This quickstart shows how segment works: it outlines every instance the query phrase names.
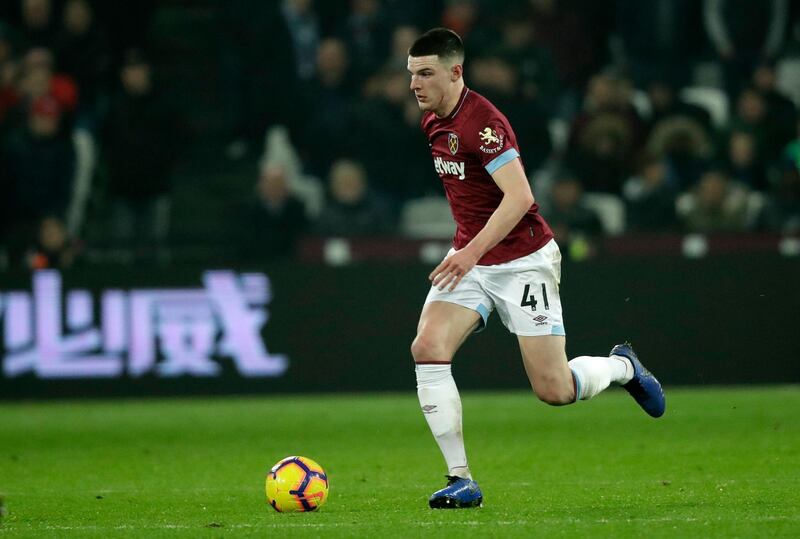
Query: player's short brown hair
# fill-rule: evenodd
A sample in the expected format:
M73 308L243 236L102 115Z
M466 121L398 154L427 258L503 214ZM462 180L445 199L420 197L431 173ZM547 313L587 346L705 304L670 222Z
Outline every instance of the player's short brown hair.
M447 28L434 28L429 30L417 38L408 51L409 56L416 57L436 55L441 58L456 59L459 63L464 61L464 46L461 38L457 33Z

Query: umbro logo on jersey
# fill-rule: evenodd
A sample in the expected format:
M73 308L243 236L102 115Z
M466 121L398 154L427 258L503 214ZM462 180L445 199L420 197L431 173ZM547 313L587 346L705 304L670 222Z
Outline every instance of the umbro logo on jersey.
M447 174L457 176L459 180L465 180L465 163L445 160L441 157L438 156L434 158L434 164L436 172L441 176Z

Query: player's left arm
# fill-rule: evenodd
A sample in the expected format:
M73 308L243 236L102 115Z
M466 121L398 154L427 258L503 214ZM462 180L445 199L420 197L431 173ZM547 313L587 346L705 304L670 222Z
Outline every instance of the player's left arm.
M464 247L443 260L433 271L429 277L433 284L441 289L448 287L452 291L467 272L475 266L482 256L506 237L533 205L534 197L519 158L515 158L492 173L492 178L503 192L503 197L499 205L481 231Z

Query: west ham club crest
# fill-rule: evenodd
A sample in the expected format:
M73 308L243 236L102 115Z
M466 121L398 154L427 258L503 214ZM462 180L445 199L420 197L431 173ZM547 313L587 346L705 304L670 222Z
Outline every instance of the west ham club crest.
M448 133L448 144L451 154L455 155L457 153L459 146L459 141L458 136L454 133Z

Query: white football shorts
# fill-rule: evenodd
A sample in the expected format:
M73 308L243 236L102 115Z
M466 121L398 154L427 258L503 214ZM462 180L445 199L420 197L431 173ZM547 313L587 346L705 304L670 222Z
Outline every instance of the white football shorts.
M456 304L474 310L480 314L482 320L475 332L481 331L485 326L492 311L496 308L503 323L511 333L522 336L565 335L559 291L561 272L561 253L554 239L538 250L526 256L505 263L488 266L477 265L466 274L453 291L441 290L432 285L425 302L442 301ZM448 255L456 251L452 248Z

